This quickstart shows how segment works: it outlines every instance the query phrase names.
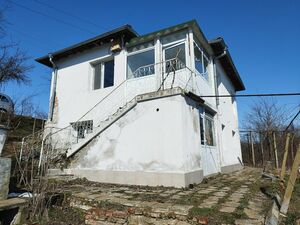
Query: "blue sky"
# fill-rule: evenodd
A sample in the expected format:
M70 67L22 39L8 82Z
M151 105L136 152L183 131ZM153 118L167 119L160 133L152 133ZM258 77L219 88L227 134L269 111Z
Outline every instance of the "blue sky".
M245 84L247 90L242 93L300 92L300 72L299 68L300 62L300 1L294 0L252 0L246 1L230 0L224 1L220 0L212 1L207 0L189 1L159 1L155 0L149 1L133 1L67 0L54 0L50 1L40 0L0 0L1 6L9 6L5 12L6 26L6 40L17 42L20 46L31 58L28 62L35 66L29 75L32 81L30 85L18 85L11 83L6 86L3 91L7 94L16 98L34 94L34 103L44 110L48 110L50 70L44 66L37 63L33 59L92 37L96 35L125 24L130 24L138 33L143 34L189 20L196 19L207 38L211 39L221 36L225 39L237 68ZM279 103L288 107L290 112L295 114L300 104L300 96L277 98ZM245 117L250 105L254 102L254 98L242 98L237 100L241 123ZM80 20L68 14L76 15L84 20ZM66 12L59 11L51 7L58 8Z

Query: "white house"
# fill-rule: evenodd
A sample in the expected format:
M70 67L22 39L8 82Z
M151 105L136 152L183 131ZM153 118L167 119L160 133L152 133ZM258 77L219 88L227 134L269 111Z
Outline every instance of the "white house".
M37 59L38 62L53 68L50 99L50 109L45 138L51 145L55 156L65 153L68 163L62 172L95 181L112 183L146 185L154 186L159 185L181 187L201 182L203 177L222 172L230 172L241 168L241 152L236 101L234 97L230 98L218 98L217 95L232 95L245 88L223 39L207 40L195 20L143 35L138 35L129 24L113 30L96 37Z

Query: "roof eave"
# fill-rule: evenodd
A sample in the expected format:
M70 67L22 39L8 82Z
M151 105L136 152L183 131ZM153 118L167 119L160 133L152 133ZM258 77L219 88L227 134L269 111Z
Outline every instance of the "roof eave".
M224 63L228 63L233 71L233 73L234 77L230 76L229 77L233 84L235 88L235 91L241 91L245 90L245 86L236 68L229 51L228 52L228 48L226 51L226 55L219 59L220 63L223 64L222 66L224 67ZM223 38L216 38L218 39L210 40L209 43L213 50L215 54L215 56L217 56L223 53L226 48L226 44ZM216 50L216 47L212 47L218 45L220 51ZM229 62L225 62L226 59Z
M131 47L147 42L154 40L156 38L160 37L165 36L172 33L186 29L191 29L197 36L200 39L201 43L205 45L205 48L208 53L212 55L213 53L208 41L199 26L196 20L191 20L177 25L166 28L137 37L132 39L125 45L127 48Z
M129 38L138 37L138 33L128 24L110 31L97 36L87 40L71 46L62 49L55 52L51 53L54 59L56 58L60 58L79 51L85 50L85 48L89 48L95 46L97 42L101 42L102 38L104 40L110 38L112 38L119 35L123 33L127 34ZM49 60L49 55L45 55L34 60L49 67L53 66Z

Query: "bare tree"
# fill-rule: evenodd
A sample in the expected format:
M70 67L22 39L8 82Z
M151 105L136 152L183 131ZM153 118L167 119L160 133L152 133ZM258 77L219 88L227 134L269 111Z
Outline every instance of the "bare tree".
M249 162L252 158L252 151L255 156L255 165L260 163L265 164L265 160L271 161L276 167L280 166L284 151L285 140L286 136L286 132L283 132L293 116L293 110L290 110L284 105L279 104L275 99L271 98L262 98L253 103L246 117L243 128L246 129L246 133L243 133L242 148L244 159L248 159ZM288 131L293 133L295 132L290 130ZM254 146L254 152L251 147Z
M261 132L268 131L277 131L283 128L289 118L288 111L284 106L278 104L278 103L275 99L271 98L272 99L261 98L261 99L255 102L254 103L251 107L246 117L246 121L244 121L244 127L249 130L253 130Z
M0 86L4 85L5 84L10 81L15 81L20 84L21 83L28 83L29 81L27 74L32 68L32 66L28 65L26 62L28 58L28 57L24 52L20 50L18 45L13 43L1 43L0 46ZM4 29L4 8L0 9L0 40L4 38L5 34Z

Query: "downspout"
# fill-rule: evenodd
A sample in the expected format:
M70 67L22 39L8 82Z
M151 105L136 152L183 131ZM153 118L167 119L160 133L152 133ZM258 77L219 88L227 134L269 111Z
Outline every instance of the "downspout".
M53 56L50 52L48 55L49 59L49 61L52 65L53 73L53 80L51 90L51 92L50 106L48 118L51 122L53 119L54 110L55 104L56 92L57 76L58 67L57 66L54 62L53 60Z

